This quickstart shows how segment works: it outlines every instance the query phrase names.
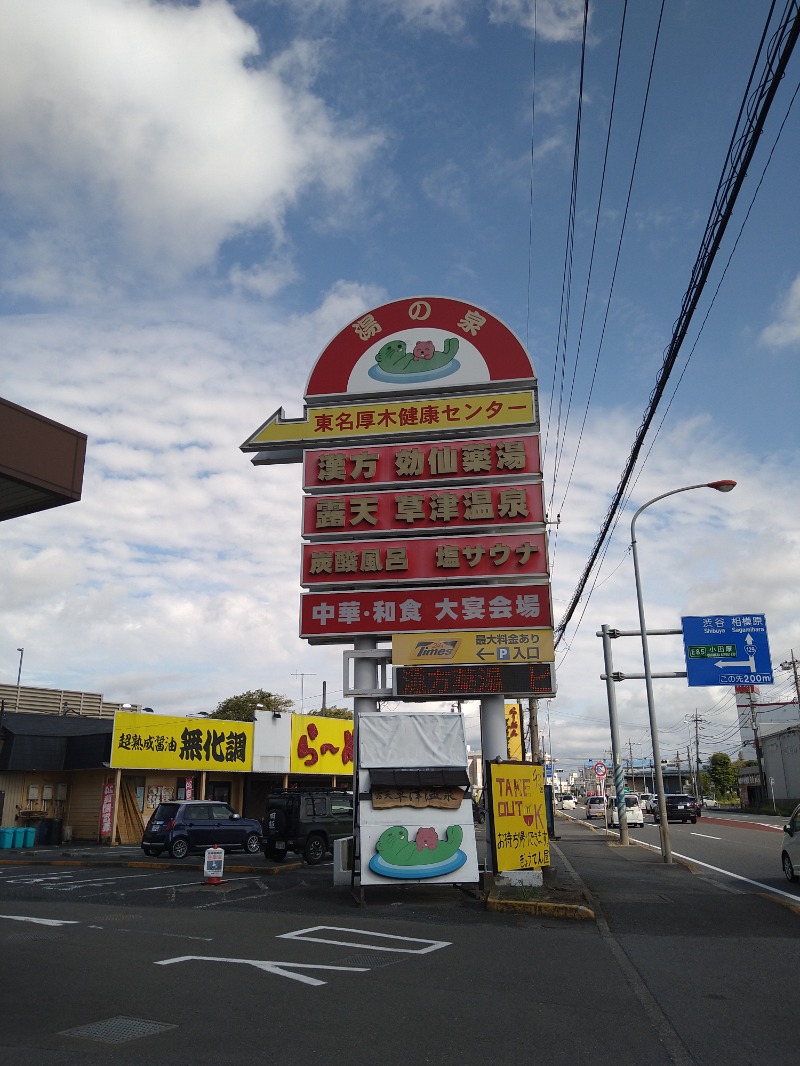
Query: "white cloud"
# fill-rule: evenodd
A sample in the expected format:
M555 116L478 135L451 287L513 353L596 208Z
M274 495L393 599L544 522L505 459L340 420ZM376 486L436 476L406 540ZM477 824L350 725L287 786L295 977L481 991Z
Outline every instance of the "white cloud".
M535 30L542 40L557 42L567 42L581 39L583 21L583 0L489 0L490 21L498 23L509 23L521 26L531 31Z
M773 347L784 347L800 343L800 274L794 280L788 292L779 307L777 319L762 331L760 339L763 344Z
M0 169L0 188L26 237L9 243L5 251L17 276L14 288L46 299L71 288L85 295L100 261L105 272L116 258L115 273L122 276L135 267L173 276L211 262L221 243L246 227L262 226L278 236L287 209L313 188L333 197L346 196L380 141L378 136L343 127L309 88L319 58L313 45L300 41L272 61L264 61L256 34L223 0L209 0L192 7L133 0L9 0L0 11L0 126L4 147Z

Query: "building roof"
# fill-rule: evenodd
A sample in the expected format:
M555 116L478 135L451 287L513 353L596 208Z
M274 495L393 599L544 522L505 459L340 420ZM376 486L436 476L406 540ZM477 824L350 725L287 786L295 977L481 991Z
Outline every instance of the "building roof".
M80 500L87 440L86 435L22 407L0 398L0 521L22 516L45 509Z
M58 772L68 770L99 768L108 764L114 722L110 720L39 714L9 713L2 716L2 747L0 751L0 770L21 772L30 771Z
M2 715L2 728L12 735L28 736L63 737L82 736L94 734L112 734L114 723L113 719L86 718L71 714L66 716L9 712Z

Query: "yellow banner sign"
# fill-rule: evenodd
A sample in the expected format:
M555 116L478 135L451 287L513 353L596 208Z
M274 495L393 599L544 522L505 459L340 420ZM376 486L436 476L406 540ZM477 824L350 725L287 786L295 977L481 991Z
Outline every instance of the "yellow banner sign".
M493 831L493 845L498 872L541 868L550 864L549 841L545 804L543 767L536 765L521 763L488 763Z
M520 761L523 759L522 738L522 717L519 702L505 702L505 713L508 759Z
M392 639L392 665L476 664L554 662L554 641L552 628L524 630L497 630L466 632L450 632L446 635L433 633L395 634Z
M117 768L174 769L183 773L208 770L225 771L252 771L254 723L125 712L117 712L115 716L110 766Z
M242 450L248 451L281 444L312 442L317 445L330 441L338 442L355 437L394 437L402 434L453 430L468 431L477 427L532 425L535 420L533 392L483 394L461 397L414 399L353 405L308 408L304 418L286 420L282 408L275 412L264 425L241 445Z
M353 774L353 720L294 714L291 721L292 726L290 768L290 773L307 773L345 776Z

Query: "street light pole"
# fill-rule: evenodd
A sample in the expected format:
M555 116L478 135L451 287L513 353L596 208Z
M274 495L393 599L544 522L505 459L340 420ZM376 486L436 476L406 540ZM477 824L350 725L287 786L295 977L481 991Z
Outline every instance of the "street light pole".
M672 854L670 845L657 724L654 700L645 615L639 569L635 525L637 518L644 510L660 500L678 493L706 487L725 492L731 491L736 485L736 481L724 480L687 486L664 493L646 502L635 513L631 521L631 542L641 639L648 709L652 744L658 807L662 858L665 863L672 863Z

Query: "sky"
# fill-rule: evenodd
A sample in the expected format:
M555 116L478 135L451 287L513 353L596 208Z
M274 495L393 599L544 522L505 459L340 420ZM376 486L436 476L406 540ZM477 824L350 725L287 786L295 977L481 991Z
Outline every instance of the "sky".
M15 685L23 647L22 684L93 692L169 714L208 712L228 696L259 687L291 697L297 710L319 709L324 682L328 703L343 704L342 647L310 647L299 639L301 467L254 467L238 447L279 407L299 418L307 377L328 341L355 318L387 301L426 295L465 299L503 321L526 345L538 376L555 620L563 617L619 481L687 291L769 9L767 0L665 0L628 4L615 89L623 0L589 4L574 209L570 209L584 6L574 0L175 0L3 0L0 20L0 396L88 434L82 501L0 525L0 680ZM557 651L558 696L539 705L540 728L558 765L573 769L611 749L599 626L638 629L629 525L635 507L671 489L724 478L737 480L734 492L692 491L658 503L636 523L648 628L679 628L681 615L760 613L766 617L773 666L800 652L800 418L799 106L800 51L791 58L634 478L627 506ZM732 691L667 679L654 682L662 757L689 744L689 716L700 715L701 755L738 749ZM616 685L621 743L637 759L651 752L643 681ZM684 670L680 637L651 638L653 671ZM639 640L620 637L613 648L615 669L642 672ZM791 699L792 674L778 669L763 698ZM465 703L469 743L479 747L479 707Z

